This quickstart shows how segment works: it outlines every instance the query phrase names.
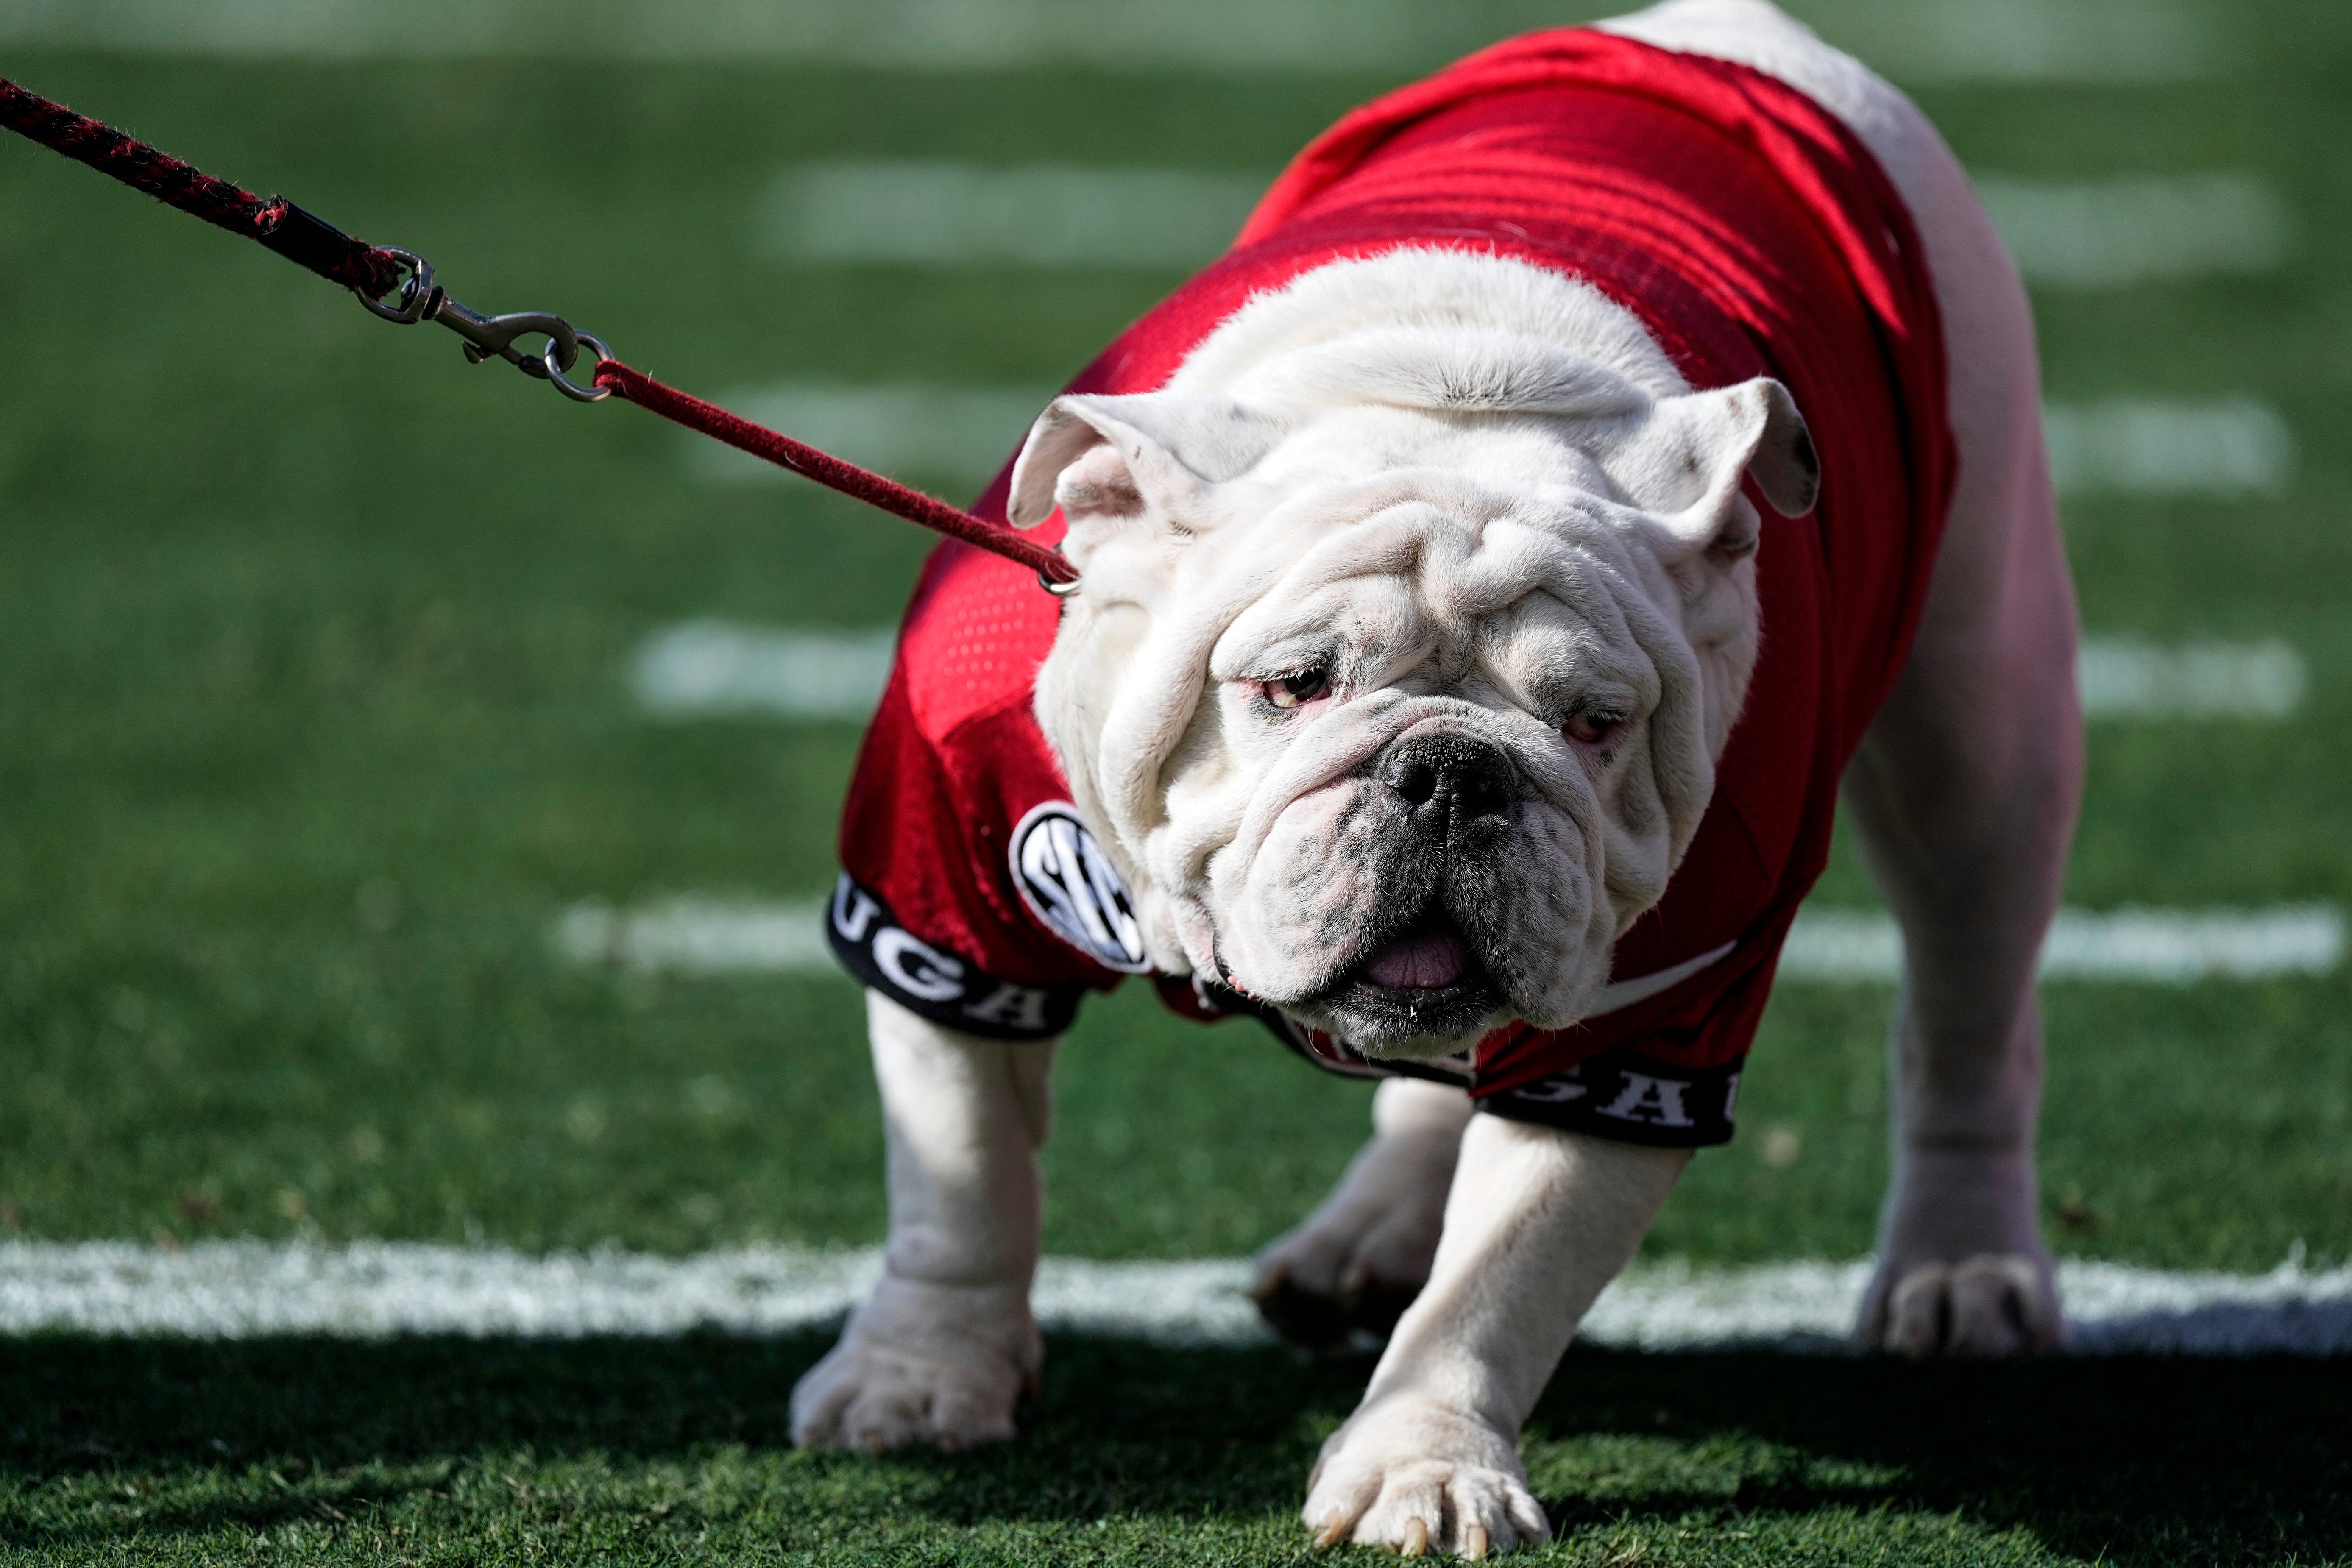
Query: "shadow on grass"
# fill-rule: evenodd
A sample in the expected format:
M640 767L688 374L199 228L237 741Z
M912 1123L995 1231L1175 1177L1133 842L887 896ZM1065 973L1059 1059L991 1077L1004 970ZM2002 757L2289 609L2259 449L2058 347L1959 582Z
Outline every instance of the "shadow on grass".
M1057 1340L1045 1393L1016 1445L960 1456L858 1457L788 1454L788 1393L825 1340L805 1335L772 1340L256 1342L217 1344L60 1338L0 1343L0 1543L36 1550L357 1520L424 1506L457 1536L540 1487L589 1510L698 1513L706 1528L748 1508L797 1519L876 1507L929 1528L1083 1522L1111 1517L1278 1521L1294 1510L1318 1440L1354 1403L1367 1363L1304 1363L1278 1351L1177 1351L1102 1341ZM1531 1477L1562 1533L1662 1521L1724 1529L1829 1511L1955 1516L1985 1532L2021 1528L2054 1552L2132 1564L2352 1555L2352 1361L2086 1361L1920 1367L1871 1360L1572 1353L1530 1427Z

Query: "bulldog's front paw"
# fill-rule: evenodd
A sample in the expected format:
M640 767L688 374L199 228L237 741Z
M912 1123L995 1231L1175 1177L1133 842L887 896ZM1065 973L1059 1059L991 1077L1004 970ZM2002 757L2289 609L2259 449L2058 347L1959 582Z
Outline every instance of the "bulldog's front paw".
M1864 1301L1857 1333L1866 1346L1916 1358L1938 1356L2005 1356L2061 1349L2067 1337L2049 1257L2035 1215L2035 1182L2032 1163L2021 1157L1955 1153L1909 1154L1882 1233L1879 1263Z
M874 1452L925 1443L949 1452L1014 1436L1013 1410L1024 1391L1034 1387L1042 1363L1042 1345L1023 1287L940 1287L886 1276L871 1299L853 1316L834 1350L799 1381L792 1398L793 1438L799 1447L856 1448Z
M1514 1441L1482 1420L1428 1401L1402 1395L1360 1410L1323 1445L1302 1516L1320 1548L1346 1542L1381 1546L1415 1557L1433 1551L1471 1559L1548 1541L1550 1531L1544 1513L1528 1490Z
M1269 1324L1293 1343L1310 1350L1335 1349L1359 1331L1385 1336L1429 1278L1460 1138L1451 1131L1381 1135L1365 1146L1334 1190L1305 1221L1258 1254L1250 1291Z

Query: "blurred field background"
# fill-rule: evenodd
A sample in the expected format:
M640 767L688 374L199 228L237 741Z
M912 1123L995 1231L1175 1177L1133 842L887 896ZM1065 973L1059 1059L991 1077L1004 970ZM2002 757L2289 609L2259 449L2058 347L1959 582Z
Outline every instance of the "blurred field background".
M683 624L859 639L896 618L927 539L813 488L750 482L636 411L572 405L501 367L467 368L446 332L388 328L320 280L12 137L0 165L0 1239L378 1238L683 1252L755 1241L869 1244L881 1233L880 1135L854 988L824 973L702 975L566 957L565 915L688 897L806 902L824 895L856 718L649 708L642 650ZM377 240L422 251L475 309L559 310L656 375L752 412L803 416L946 494L976 489L970 452L1010 449L1028 388L1040 399L1215 248L1217 216L1348 106L1505 32L1601 9L1408 0L1170 6L962 0L891 5L14 0L0 11L0 73ZM2089 629L2119 647L2286 648L2293 692L2103 718L2067 903L2090 910L2352 906L2352 13L2316 1L1955 0L1902 7L1825 2L1801 13L1907 84L2034 248L2047 391L2075 452L2065 523ZM435 1445L628 1450L638 1384L578 1352L484 1352L543 1418L331 1420L287 1388L410 1376L356 1351L242 1351L216 1372L192 1351L0 1349L27 1382L0 1399L0 1435L27 1464L0 1481L0 1547L42 1562L115 1552L267 1553L273 1531L359 1556L363 1535L245 1469L253 1454L309 1453L412 1499L415 1560L498 1556L542 1525L558 1553L833 1551L935 1561L1174 1551L1156 1519L1200 1516L1203 1552L1288 1553L1284 1510L1314 1444L1292 1425L1302 1377L1336 1419L1348 1399L1273 1357L1181 1376L1272 1380L1258 1429L1233 1437L1171 1393L1196 1451L1138 1449L1063 1501L1047 1472L1093 1441L1066 1404L1066 1446L1004 1458L720 1479L677 1454L782 1441L775 1403L815 1342L689 1352L664 1474L532 1483L622 1489L621 1513L740 1483L705 1535L567 1535L529 1503L460 1506ZM2053 1244L2077 1256L2239 1271L2352 1258L2352 1000L2342 971L2183 984L2053 981L2043 1173ZM1135 991L1092 1003L1062 1058L1047 1247L1090 1258L1220 1257L1261 1246L1318 1197L1364 1132L1367 1092L1312 1073L1245 1025L1195 1029ZM2096 1555L2105 1503L2060 1530L2027 1482L1896 1455L1826 1481L1765 1413L1805 1397L1800 1374L1764 1366L1741 1437L1638 1436L1557 1462L1651 1481L1558 1484L1589 1525L1562 1552L1673 1554L1685 1510L1781 1506L1784 1523L1710 1549L1764 1560ZM1776 998L1742 1095L1740 1141L1699 1159L1647 1253L1707 1264L1864 1253L1885 1170L1882 1047L1892 987L1790 982ZM1160 238L957 256L824 213L847 180L962 190L1034 169L1159 172ZM2177 1533L2146 1510L2189 1483L2159 1466L2111 1504L2131 1561L2343 1556L2343 1458L2326 1449L2336 1513L2286 1525L2293 1464ZM2128 1388L1887 1375L1897 1401L2121 1410ZM2155 268L2066 237L2116 211L2191 237ZM81 1419L156 1433L148 1479L69 1457ZM1130 1475L1252 1459L1271 1468L1192 1496ZM1121 1363L1070 1398L1153 1400L1175 1370ZM2263 1373L2249 1394L2285 1441L2315 1384ZM829 1510L914 1521L888 1539L791 1535ZM1815 902L1856 910L1875 900L1845 850ZM188 1400L238 1429L210 1467ZM466 1401L464 1371L416 1375L416 1399ZM876 452L911 407L932 437ZM1094 1509L1130 1522L1087 1546Z

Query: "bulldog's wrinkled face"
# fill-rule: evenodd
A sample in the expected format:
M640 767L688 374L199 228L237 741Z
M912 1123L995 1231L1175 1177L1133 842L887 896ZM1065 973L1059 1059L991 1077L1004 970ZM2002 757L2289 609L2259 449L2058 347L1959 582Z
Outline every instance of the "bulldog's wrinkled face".
M1563 558L1531 592L1493 580L1501 557L1526 550L1528 523L1475 490L1434 497L1426 479L1377 510L1360 537L1297 571L1237 618L1212 650L1204 695L1162 777L1170 797L1169 849L1180 846L1202 889L1182 907L1211 927L1210 952L1224 981L1371 1050L1448 1048L1514 1014L1541 1021L1578 1017L1605 978L1622 910L1645 909L1664 890L1665 842L1652 737L1687 723L1685 712L1660 713L1662 689L1685 672L1663 672L1588 563Z
M1085 814L1130 879L1157 963L1205 974L1378 1055L1442 1055L1514 1017L1557 1028L1585 1016L1606 981L1616 938L1660 897L1707 803L1715 765L1752 668L1757 636L1752 560L1759 518L1740 491L1749 473L1779 510L1810 506L1813 461L1801 422L1776 383L1660 399L1538 343L1479 345L1482 360L1550 356L1548 406L1496 405L1490 376L1469 406L1407 406L1379 377L1380 354L1355 339L1337 372L1286 360L1233 395L1061 398L1038 423L1015 473L1013 518L1033 523L1059 505L1083 579L1038 686L1038 714ZM1419 374L1448 350L1421 342L1392 346Z

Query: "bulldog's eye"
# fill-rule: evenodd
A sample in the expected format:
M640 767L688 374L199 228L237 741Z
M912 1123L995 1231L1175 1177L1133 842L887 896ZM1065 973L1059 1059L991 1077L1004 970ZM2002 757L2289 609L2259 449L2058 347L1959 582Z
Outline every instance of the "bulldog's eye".
M1328 694L1329 683L1328 673L1320 668L1310 668L1263 684L1261 690L1267 702L1277 710L1293 710Z
M1571 716L1563 726L1564 734L1573 742L1586 746L1603 746L1620 731L1626 721L1624 715L1602 711L1585 711Z

